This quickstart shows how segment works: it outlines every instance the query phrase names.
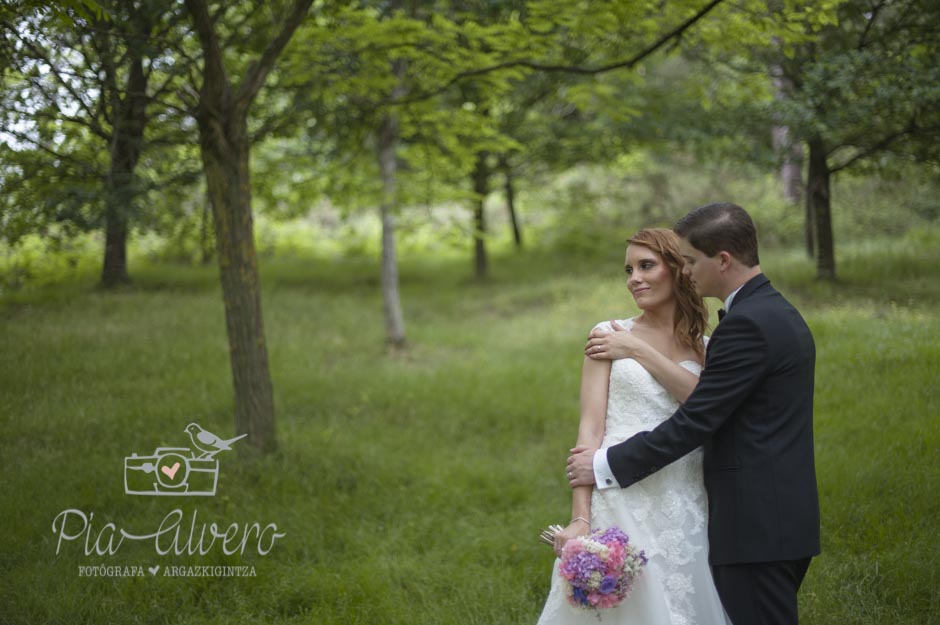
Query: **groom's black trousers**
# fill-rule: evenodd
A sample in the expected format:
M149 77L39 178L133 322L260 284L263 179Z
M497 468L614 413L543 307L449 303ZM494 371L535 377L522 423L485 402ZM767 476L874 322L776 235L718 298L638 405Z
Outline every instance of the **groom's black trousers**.
M801 560L778 562L712 566L712 574L722 603L733 625L798 625L797 593L810 563L810 557Z

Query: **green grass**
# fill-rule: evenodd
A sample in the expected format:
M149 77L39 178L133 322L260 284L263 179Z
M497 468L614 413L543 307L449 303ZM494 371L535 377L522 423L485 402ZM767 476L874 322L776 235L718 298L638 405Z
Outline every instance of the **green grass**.
M215 270L134 262L134 286L115 293L96 290L91 272L74 284L10 293L0 301L0 450L4 471L0 515L0 623L337 623L446 624L534 623L546 595L553 555L535 540L541 526L566 519L569 503L562 465L576 432L578 379L584 334L597 320L633 314L621 277L619 249L587 259L538 252L495 257L492 280L482 285L469 279L469 260L416 259L402 264L403 301L410 346L403 354L386 352L377 272L372 261L270 258L262 263L263 304L277 408L279 450L265 459L222 453L219 492L215 498L148 498L123 495L123 456L187 442L182 430L192 420L219 434L232 434L231 384L222 306ZM800 597L804 624L940 624L939 553L931 541L940 530L940 470L937 466L940 360L940 289L935 272L940 252L934 232L903 240L845 247L839 257L840 283L817 284L810 263L795 253L768 253L762 266L776 284L799 305L813 328L818 347L816 442L823 522L823 555L814 561ZM151 531L176 506L208 523L275 523L286 535L267 556L155 556L152 546L127 542L115 556L85 555L79 542L66 543L57 556L53 518L67 507L93 512L96 531L109 522L141 533ZM257 578L126 578L78 577L80 564L168 565L187 563L254 565Z

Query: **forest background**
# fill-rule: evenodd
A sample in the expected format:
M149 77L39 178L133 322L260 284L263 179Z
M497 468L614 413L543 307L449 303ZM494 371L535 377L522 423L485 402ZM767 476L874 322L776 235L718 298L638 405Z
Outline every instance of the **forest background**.
M807 316L818 346L816 437L825 552L815 560L799 599L806 623L936 623L939 619L936 468L940 231L940 6L928 0L782 0L355 2L292 0L269 2L26 0L0 4L0 111L0 457L3 463L0 623L514 623L535 621L547 592L553 554L535 540L540 528L566 519L569 503L562 465L576 433L578 377L584 334L597 321L637 314L621 276L624 242L640 226L669 226L693 207L712 201L737 201L758 223L764 271ZM189 443L185 429L191 421L238 443L220 454L212 497L133 496L127 492L125 457ZM222 531L275 524L284 537L227 553L206 526ZM180 510L179 552L119 535L154 532L172 510ZM174 577L166 571L191 565L250 567L255 576ZM186 457L180 475L198 479Z

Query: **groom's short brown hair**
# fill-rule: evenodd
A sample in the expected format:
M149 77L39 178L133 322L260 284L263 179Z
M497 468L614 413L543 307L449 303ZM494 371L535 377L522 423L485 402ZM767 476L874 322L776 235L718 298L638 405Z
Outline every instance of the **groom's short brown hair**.
M748 267L753 267L759 264L756 228L749 214L741 207L732 203L714 203L696 208L677 222L673 229L679 236L687 240L694 247L710 257L717 255L720 251L726 251Z

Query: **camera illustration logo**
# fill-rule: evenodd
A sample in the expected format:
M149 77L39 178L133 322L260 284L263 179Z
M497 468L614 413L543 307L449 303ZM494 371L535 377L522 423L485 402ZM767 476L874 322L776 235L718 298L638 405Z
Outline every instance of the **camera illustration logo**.
M151 455L139 456L135 453L124 459L124 477L125 493L129 495L162 496L215 496L220 465L214 457L220 452L230 450L233 443L248 435L245 434L226 440L204 429L196 423L191 423L185 429L192 442L192 447L157 447Z

